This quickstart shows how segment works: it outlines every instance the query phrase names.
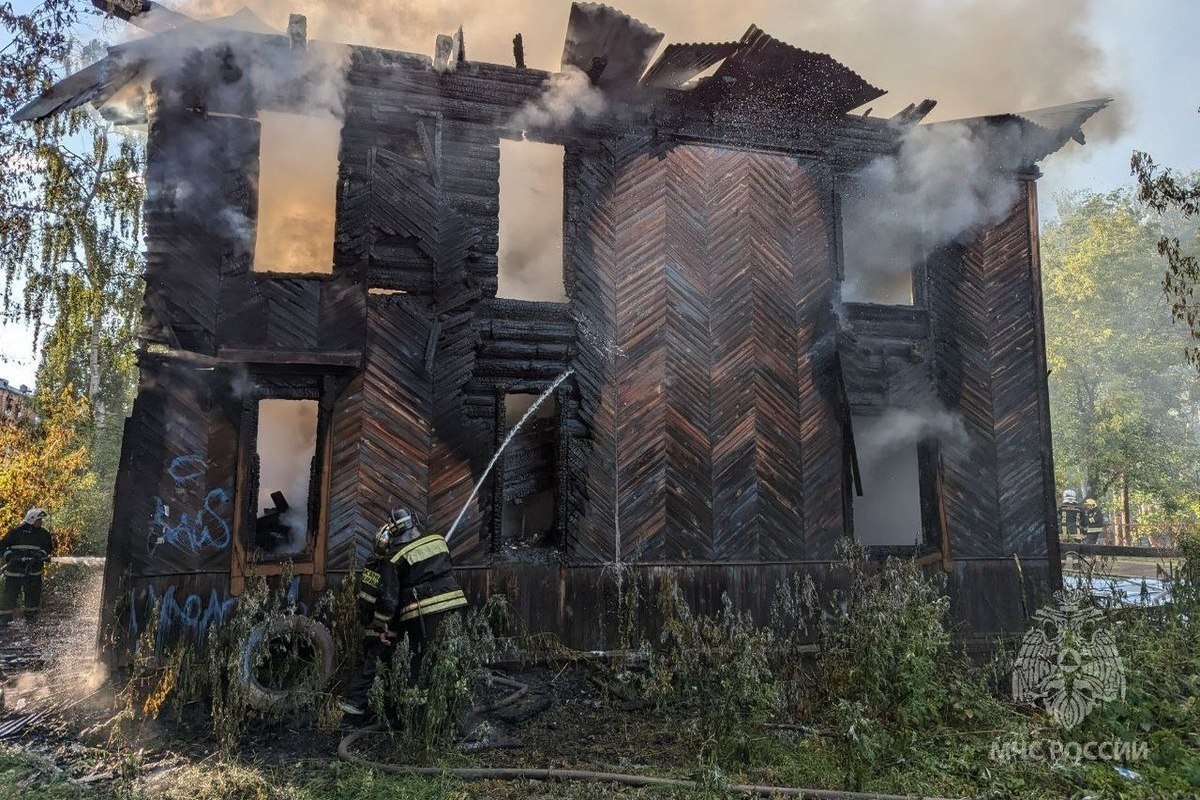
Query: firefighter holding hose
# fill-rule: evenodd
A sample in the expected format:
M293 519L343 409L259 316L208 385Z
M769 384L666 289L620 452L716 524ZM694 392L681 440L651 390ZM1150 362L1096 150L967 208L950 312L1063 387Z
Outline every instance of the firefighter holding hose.
M467 606L466 597L453 576L453 564L445 538L436 533L423 534L410 510L399 508L391 511L388 521L375 533L373 557L367 562L360 578L358 600L360 617L366 629L362 665L348 686L341 708L348 716L361 717L366 715L367 697L381 660L390 661L396 642L407 636L410 650L409 679L415 684L422 678L422 659L429 646L436 641L440 626L446 615Z

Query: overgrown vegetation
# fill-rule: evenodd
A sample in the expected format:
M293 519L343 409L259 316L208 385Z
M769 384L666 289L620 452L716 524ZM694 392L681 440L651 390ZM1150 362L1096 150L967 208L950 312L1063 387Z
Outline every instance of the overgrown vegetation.
M632 649L630 659L579 666L588 684L607 687L600 700L526 729L533 749L513 762L494 752L474 755L455 746L467 732L462 724L486 684L487 665L524 653L527 663L543 663L562 648L514 630L506 602L499 598L449 623L428 672L413 684L403 647L380 674L371 701L390 721L390 750L380 741L380 758L440 764L558 766L645 772L691 778L703 788L677 797L722 797L727 785L739 782L961 797L1061 797L1132 798L1193 797L1200 789L1200 635L1200 543L1191 537L1171 582L1173 604L1151 609L1111 606L1099 597L1093 600L1123 659L1127 690L1123 699L1099 705L1077 729L1063 729L1043 711L1015 706L1010 699L1011 654L1004 648L989 662L971 661L960 649L941 576L908 560L875 560L850 547L831 580L840 590L819 592L804 574L778 589L769 620L760 624L725 600L712 614L699 613L685 602L681 588L669 582L652 591L626 580L629 642L645 638L632 621L650 617L629 607L641 596L653 597L663 624L650 646ZM293 613L288 596L253 579L234 618L203 643L163 649L144 632L121 737L133 735L141 718L184 719L201 708L226 756L209 768L158 785L141 776L134 750L123 778L126 796L286 798L372 796L418 797L522 797L530 787L413 778L401 780L326 761L286 774L247 759L245 746L288 730L287 736L321 735L337 723L328 701L336 687L305 688L303 669L288 675L300 684L285 703L265 711L247 707L239 673L243 644L255 625ZM1148 757L1137 761L1035 760L997 756L997 742L1145 741ZM341 640L356 625L351 592L344 586L313 609ZM542 797L640 796L636 790L565 785L538 788ZM623 756L589 754L582 742L592 731ZM75 797L74 790L46 776L44 798ZM539 736L563 747L549 763L523 760L545 758ZM280 642L289 660L304 650ZM569 668L557 662L549 672L557 679Z
M420 671L414 682L410 669L411 652L407 638L402 638L395 649L389 664L382 664L369 694L369 707L378 717L388 723L389 730L406 752L427 753L448 747L461 732L460 726L476 701L481 683L487 680L486 668L508 647L512 622L511 611L503 595L494 595L481 608L473 608L464 614L450 614L442 621L437 640L421 661Z
M236 611L224 624L212 626L203 640L187 637L169 640L157 624L148 624L139 636L129 677L120 695L124 706L123 724L137 724L139 720L163 718L166 714L178 721L189 708L199 708L208 718L215 741L228 752L242 743L248 725L258 721L285 721L331 731L340 719L335 697L322 685L320 656L309 634L282 624L296 614L295 600L286 589L272 589L264 577L251 577L239 598ZM338 607L335 595L326 595L314 615L336 628L348 623L332 614ZM271 703L251 695L255 690L245 677L254 676L263 688L284 690ZM149 609L148 620L159 620L160 608ZM285 575L279 586L289 587L289 576ZM121 740L119 726L113 741Z

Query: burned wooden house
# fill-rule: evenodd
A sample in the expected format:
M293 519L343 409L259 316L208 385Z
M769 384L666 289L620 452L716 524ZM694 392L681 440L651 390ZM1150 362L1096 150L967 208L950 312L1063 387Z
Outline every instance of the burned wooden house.
M829 56L786 45L754 27L734 42L659 46L663 35L607 6L573 5L559 73L468 60L458 37L439 37L436 56L308 42L299 17L284 35L242 23L167 20L155 36L113 48L106 59L61 83L21 114L36 119L88 101L119 121L147 126L146 284L138 395L127 423L107 563L104 608L129 634L153 626L196 633L224 619L250 574L294 574L301 599L335 585L366 557L373 532L392 506L405 505L443 532L463 514L450 542L464 584L475 598L503 588L528 624L586 648L611 646L616 575L644 581L671 574L698 608L711 608L725 592L737 606L763 612L779 582L802 570L824 582L846 539L914 557L947 573L957 619L979 636L1020 629L1023 605L1059 583L1038 252L1037 161L1075 137L1102 101L954 122L997 157L989 180L1003 184L1003 206L938 241L885 236L888 224L861 211L871 164L898 156L933 104L928 101L887 119L858 111L884 93ZM562 189L523 206L517 224L552 230L561 301L527 299L504 285L521 254L501 247L506 146L552 147ZM294 200L327 205L327 221L298 217L320 247L291 248L263 237ZM552 398L537 408L468 503L473 487L531 400L553 386ZM320 191L293 195L272 185L321 168ZM882 245L890 265L879 282L862 249ZM314 112L313 92L331 93ZM332 138L306 135L325 124Z

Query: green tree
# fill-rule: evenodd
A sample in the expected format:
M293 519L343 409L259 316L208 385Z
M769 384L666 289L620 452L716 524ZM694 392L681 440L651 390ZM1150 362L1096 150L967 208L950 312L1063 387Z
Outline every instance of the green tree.
M1195 297L1195 290L1200 281L1200 263L1197 259L1198 229L1191 221L1200 211L1200 175L1183 175L1157 164L1149 154L1135 150L1131 162L1131 170L1137 181L1139 198L1162 217L1165 230L1159 233L1157 250L1166 260L1165 274L1162 279L1162 288L1170 303L1171 313L1175 319L1186 324L1190 335L1185 355L1190 363L1200 371L1200 305Z
M82 47L72 38L80 26L75 4L61 0L49 0L26 14L16 14L8 4L0 5L0 23L11 38L0 57L0 131L0 252L4 252L4 316L31 322L41 351L37 382L39 412L46 418L62 406L55 399L64 388L73 387L87 412L73 417L97 477L90 491L76 498L82 504L76 509L89 539L101 539L109 521L108 499L119 458L121 423L131 402L136 368L134 348L140 303L142 262L139 249L144 151L140 139L113 128L88 106L33 124L12 124L10 115L56 79L104 55L104 46L98 40Z
M50 514L51 529L54 533L56 550L61 553L75 551L79 540L86 532L90 520L78 512L87 505L81 501L95 490L96 478L89 468L89 451L79 431L87 414L86 401L78 397L70 386L44 398L43 404L48 413L41 418L18 422L0 422L0 527L5 530L19 522L26 511L34 507L45 508Z
M1170 306L1161 289L1162 269L1154 253L1162 231L1157 221L1128 189L1106 194L1085 192L1059 199L1058 218L1043 228L1044 299L1056 468L1061 486L1083 487L1091 496L1122 495L1125 488L1145 506L1170 515L1182 514L1195 503L1200 489L1200 474L1194 462L1200 438L1200 382L1182 357L1190 333L1173 321Z

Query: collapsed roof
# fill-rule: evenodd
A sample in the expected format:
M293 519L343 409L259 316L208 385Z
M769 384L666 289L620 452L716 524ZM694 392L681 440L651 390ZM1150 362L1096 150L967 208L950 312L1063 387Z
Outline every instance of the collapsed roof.
M752 25L738 41L712 43L672 43L658 51L664 34L605 4L572 3L560 69L583 71L597 88L612 95L653 103L664 95L685 96L688 104L720 112L724 117L827 120L841 117L886 93L828 55L790 46ZM92 0L97 7L150 31L151 35L112 47L103 59L65 78L14 114L14 121L36 121L89 103L117 124L144 121L144 94L161 53L177 57L179 49L198 48L207 43L254 40L253 51L285 51L296 44L245 9L227 17L199 22L148 0ZM1028 111L982 116L936 125L960 124L989 129L1026 164L1033 164L1073 140L1084 143L1083 124L1111 101L1101 98ZM869 120L901 130L921 122L936 103L930 99L905 109L890 120ZM431 69L432 59L417 56Z

